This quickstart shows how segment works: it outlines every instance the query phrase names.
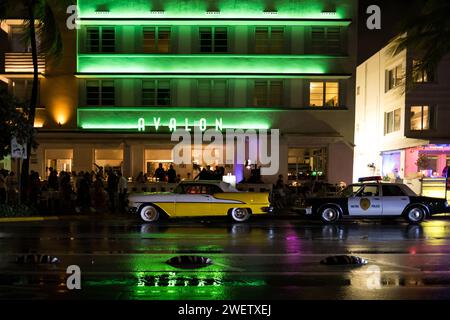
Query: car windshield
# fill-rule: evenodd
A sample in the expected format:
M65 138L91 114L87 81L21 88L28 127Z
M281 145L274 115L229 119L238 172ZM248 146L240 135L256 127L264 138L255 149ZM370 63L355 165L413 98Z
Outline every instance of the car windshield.
M221 193L223 192L220 187L213 184L182 184L184 183L177 185L173 191L173 193L178 194L208 194L212 195L213 194Z
M346 198L351 197L356 195L358 191L362 188L362 185L351 185L349 186L343 190L338 194L340 197L344 197Z

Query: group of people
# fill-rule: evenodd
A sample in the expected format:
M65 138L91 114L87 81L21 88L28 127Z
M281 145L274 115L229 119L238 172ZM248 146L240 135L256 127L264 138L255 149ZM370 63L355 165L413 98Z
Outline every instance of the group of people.
M97 171L86 172L82 171L78 172L58 172L52 168L47 168L48 175L45 180L41 180L37 172L31 171L24 186L22 203L38 209L63 212L76 212L89 211L93 212L110 210L110 212L125 211L126 207L126 197L128 190L128 180L124 177L120 171L115 171L109 168L105 173L102 167L98 167ZM18 203L18 197L19 189L18 180L14 173L0 170L0 204L14 205Z
M160 163L154 173L152 177L158 182L179 183L181 180L181 176L178 174L176 172L172 164L167 171L164 168L162 163ZM145 172L145 174L141 171L134 180L136 183L143 184L147 183L149 181L149 177Z
M225 168L223 167L216 166L214 172L212 169L211 171L211 166L207 165L205 169L204 167L199 173L194 179L194 180L213 181L222 181L223 177L225 174Z
M96 211L104 211L108 208L112 213L117 211L124 212L126 209L126 199L128 191L128 179L124 177L121 171L116 171L110 168L105 173L103 167L98 167L97 172L81 172L75 175L74 186L76 197L76 212L87 211L85 210Z
M182 181L181 175L177 173L173 166L174 165L170 165L168 170L165 170L163 164L159 163L157 168L154 173L152 177L158 182L178 183ZM202 180L217 181L221 181L225 173L225 168L223 167L216 166L214 171L212 170L210 164L202 169L200 171L194 178L194 180ZM135 180L138 183L144 184L148 181L149 177L146 173L140 172ZM191 174L188 172L186 180L191 180Z

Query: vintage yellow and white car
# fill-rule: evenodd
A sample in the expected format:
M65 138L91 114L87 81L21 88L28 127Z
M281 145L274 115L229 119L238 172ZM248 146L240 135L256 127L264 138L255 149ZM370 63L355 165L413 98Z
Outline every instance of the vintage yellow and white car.
M245 222L253 215L259 215L266 214L272 211L269 199L269 192L241 192L226 182L204 181L186 181L179 184L174 188L173 192L159 193L141 193L131 194L128 198L128 205L131 212L138 213L144 222L157 222L163 215L170 218L177 217L223 216L228 216L237 222Z

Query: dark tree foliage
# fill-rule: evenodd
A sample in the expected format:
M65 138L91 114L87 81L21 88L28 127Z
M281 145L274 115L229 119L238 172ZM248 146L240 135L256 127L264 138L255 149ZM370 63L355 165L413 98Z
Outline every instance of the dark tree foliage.
M23 105L12 96L5 91L7 90L0 90L0 159L11 154L11 141L13 137L16 137L19 143L25 143L34 136L34 128L30 124L27 118L28 115L22 110ZM35 148L37 145L36 143L33 138L32 144Z

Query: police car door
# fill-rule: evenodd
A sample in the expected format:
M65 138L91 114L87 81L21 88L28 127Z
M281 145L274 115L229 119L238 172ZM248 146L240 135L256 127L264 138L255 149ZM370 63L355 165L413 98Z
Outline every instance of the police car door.
M348 202L349 216L377 216L382 215L382 201L380 195L380 184L371 184L369 185L364 185L358 193L354 196L349 198Z
M386 184L382 186L383 215L384 216L400 216L403 212L406 207L410 202L409 198L398 185L392 185Z

